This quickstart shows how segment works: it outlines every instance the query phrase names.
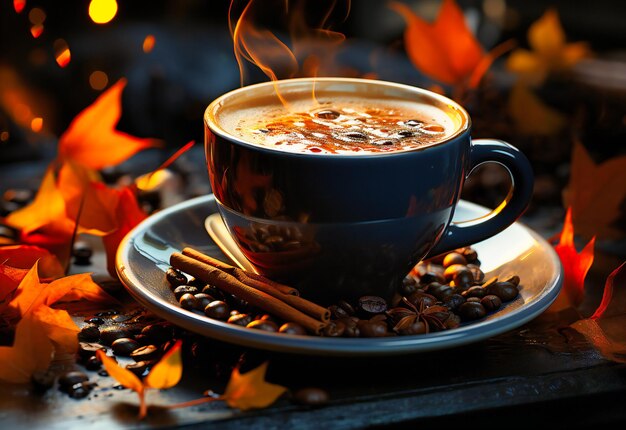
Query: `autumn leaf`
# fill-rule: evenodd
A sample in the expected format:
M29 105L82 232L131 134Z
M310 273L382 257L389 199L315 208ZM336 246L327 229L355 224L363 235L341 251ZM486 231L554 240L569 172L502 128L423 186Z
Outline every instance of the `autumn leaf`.
M583 42L571 43L566 43L566 37L561 25L557 11L553 9L548 9L543 16L530 26L528 33L528 41L532 50L518 49L512 52L507 61L507 68L518 75L525 84L538 85L544 82L550 72L559 72L567 70L584 58L591 54L587 44Z
M39 273L40 277L54 279L64 276L64 270L57 258L47 250L36 246L26 245L15 245L0 247L0 266L8 266L17 269L30 269L39 260Z
M125 387L135 391L138 395L140 403L138 419L144 419L147 413L147 405L145 401L145 392L147 388L164 389L170 388L178 383L182 375L182 366L181 351L182 341L178 340L152 369L148 375L142 380L129 370L118 365L116 361L101 350L97 351L97 355L108 373L112 377L118 382Z
M47 369L52 359L54 347L43 328L41 322L33 318L24 318L16 325L15 340L13 346L0 346L0 380L13 383L25 383L29 381L31 376L34 372Z
M59 140L59 154L61 158L69 158L80 164L95 170L101 169L107 166L116 165L126 160L139 151L151 147L158 146L158 141L152 139L138 138L119 131L115 128L121 116L121 96L126 83L126 79L121 79L98 97L96 101L76 116Z
M577 252L574 242L574 228L572 224L572 211L570 207L567 212L564 223L559 242L554 248L557 253L563 267L564 275L564 279L563 288L556 300L549 309L550 312L556 312L571 307L575 308L580 305L584 297L584 281L587 273L592 265L594 257L594 251L595 237L588 242L580 253Z
M606 358L617 362L626 363L626 313L623 306L626 281L623 274L626 274L626 261L610 274L606 281L603 296L600 304L597 309L591 317L579 320L570 325L580 333ZM616 285L622 287L619 292L622 296L621 301L615 300L614 294ZM612 304L616 308L613 312L609 312ZM616 284L617 278L620 278L620 282ZM616 306L612 302L617 302Z
M567 123L564 115L543 103L540 99L525 86L520 83L513 85L508 102L508 107L509 113L515 124L517 130L525 135L534 136L551 136L556 134L564 128Z
M407 5L397 2L392 2L389 7L404 17L407 24L404 38L408 56L416 68L428 76L442 83L453 85L466 85L470 88L475 88L479 83L482 77L496 58L512 48L511 42L507 42L499 47L494 48L491 53L486 53L470 30L467 26L463 12L454 0L444 0L436 20L431 24L415 14Z
M230 407L245 410L260 408L265 408L273 403L287 390L286 387L269 383L265 381L265 376L269 362L266 362L258 367L244 374L240 373L238 368L235 368L232 373L228 384L224 393L221 397Z
M28 205L8 215L4 221L9 225L21 230L21 243L42 244L47 250L49 245L67 244L72 236L75 224L66 215L65 202L56 185L54 170L51 165L46 172L39 189L33 201Z
M598 238L607 239L624 239L624 228L618 222L626 196L626 156L615 157L599 164L595 163L583 145L577 142L574 146L570 170L570 180L564 195L565 204L571 207L573 222L578 233L587 238L597 235Z

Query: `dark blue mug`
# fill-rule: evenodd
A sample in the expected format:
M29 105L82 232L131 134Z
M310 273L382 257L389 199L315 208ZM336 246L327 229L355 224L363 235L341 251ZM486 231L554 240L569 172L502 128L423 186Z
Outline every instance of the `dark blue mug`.
M510 225L523 213L532 195L533 175L529 162L519 150L502 141L487 139L472 140L470 136L471 120L466 111L452 100L423 89L384 81L343 78L292 79L247 86L223 95L210 104L205 113L205 140L206 158L211 185L223 220L241 250L260 273L296 286L304 296L324 302L373 294L389 298L412 267L423 258L472 244L493 236ZM226 131L221 123L230 110L263 100L277 100L276 91L282 94L311 94L314 87L317 94L361 97L366 94L424 104L442 109L456 126L451 135L441 142L421 148L368 155L320 154L288 152L248 142ZM465 180L474 168L488 161L502 164L510 174L512 186L504 202L487 216L461 223L453 223L452 218Z

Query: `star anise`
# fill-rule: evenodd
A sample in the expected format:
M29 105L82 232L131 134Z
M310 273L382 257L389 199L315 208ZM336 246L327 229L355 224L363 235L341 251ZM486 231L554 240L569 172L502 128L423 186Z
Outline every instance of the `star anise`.
M445 329L444 323L450 314L449 310L446 306L436 305L426 307L423 302L417 307L404 297L402 300L406 307L397 307L388 311L387 314L395 323L393 331L401 335L424 334L433 331L439 331Z

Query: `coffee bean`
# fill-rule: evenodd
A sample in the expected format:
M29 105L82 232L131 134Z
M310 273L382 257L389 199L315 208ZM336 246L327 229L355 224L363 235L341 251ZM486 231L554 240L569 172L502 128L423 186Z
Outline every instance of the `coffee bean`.
M263 201L263 207L266 215L270 217L275 217L283 211L284 207L284 200L281 192L277 189L271 188L265 194ZM284 240L281 236L281 244Z
M502 304L501 300L498 296L490 294L491 295L487 295L481 299L481 304L485 307L486 311L491 312L496 310L500 308Z
M103 344L107 345L111 345L115 340L122 338L133 338L132 332L128 328L124 327L107 327L100 330L100 340Z
M281 325L278 331L281 332L279 333L294 335L306 335L306 331L304 327L299 324L291 322L289 322Z
M427 328L426 324L422 321L416 319L416 320L410 322L410 324L402 324L402 323L398 326L394 327L394 331L401 335L418 335L423 334L427 332Z
M452 280L457 287L464 289L469 288L474 283L474 278L471 271L465 267L463 270L457 270L454 274Z
M387 304L384 298L376 296L364 296L358 299L358 309L366 315L373 315L382 313L387 310Z
M101 349L104 353L107 350L103 345L96 343L79 342L78 349L78 354L80 358L84 361L89 359L90 357L95 356L97 351Z
M187 294L194 295L199 293L197 287L189 285L183 285L176 287L173 292L177 300L180 301L181 297L185 294Z
M332 305L328 307L328 308L333 318L338 319L348 317L350 316L345 310L337 305Z
M444 306L448 307L450 310L455 311L459 308L458 307L466 301L464 297L462 295L458 294L452 294L444 299L443 302Z
M157 359L160 354L159 348L154 345L146 345L137 348L130 353L130 357L137 362L144 361L148 361Z
M230 310L227 302L217 300L210 303L205 307L204 312L206 316L216 319L225 321L229 319L230 315Z
M476 297L468 297L466 300L466 302L471 302L480 303L481 299L482 298Z
M516 287L519 286L520 281L520 277L517 275L513 275L505 280L504 282L507 282L512 284L516 286Z
M126 338L121 338L114 341L111 346L113 351L116 355L123 356L129 356L133 351L139 347L139 345L134 339Z
M184 293L179 299L179 303L182 308L188 310L192 310L197 309L198 305L198 301L193 294L188 293Z
M330 321L323 330L323 335L327 337L339 337L343 335L346 329L346 325L341 321L338 320L334 321Z
M469 321L478 319L483 318L486 314L486 310L480 302L474 302L468 301L459 307L458 312L459 316L465 321Z
M344 327L343 336L352 338L360 336L360 331L358 327L357 322L352 318L343 318L336 321L343 323Z
M412 304L418 309L422 306L426 308L435 304L437 301L436 297L418 290L414 293L410 295L407 299Z
M519 292L517 288L514 284L507 282L497 282L492 284L487 287L489 293L497 296L504 302L512 300L518 296Z
M324 110L316 112L315 115L319 118L323 119L332 120L337 119L340 115L340 113L334 110L333 110L327 109L329 110Z
M91 265L91 258L93 254L93 251L91 247L87 242L81 241L76 241L73 246L72 253L74 260L74 264L79 265Z
M42 370L40 371L35 371L31 376L31 382L34 389L37 393L41 394L45 392L53 386L56 379L56 375L53 371L49 370Z
M84 342L92 342L97 341L100 337L100 332L97 326L93 325L84 326L78 334L78 340Z
M483 271L480 268L480 267L474 264L467 264L467 266L466 266L471 272L474 278L474 282L477 283L482 283L484 279L485 275Z
M203 311L209 303L210 303L216 300L216 299L208 294L204 293L193 294L197 301L197 308L195 309Z
M456 264L461 265L466 265L467 261L463 255L455 252L451 252L446 255L443 260L443 265L446 269L448 267Z
M228 323L237 325L245 327L246 326L252 321L252 317L250 315L246 314L236 314L230 316L227 321Z
M279 331L277 326L274 322L270 321L260 320L256 320L251 322L245 327L264 331L271 332L275 332Z
M360 335L363 337L382 337L387 335L387 325L382 322L372 322L367 320L363 320L358 323L358 327L360 331Z
M438 300L443 301L448 297L454 294L454 290L450 286L446 285L442 285L438 283L430 283L427 292L436 297Z
M84 382L89 380L88 375L82 372L78 371L69 371L61 374L58 381L59 383L59 389L62 391L67 392L76 384Z
M329 399L329 395L325 390L318 388L310 387L299 389L295 392L293 398L295 402L302 405L313 406L320 406L328 403Z
M470 297L475 297L482 298L486 296L487 294L487 290L481 286L473 286L461 293L463 297L469 298Z
M126 369L130 371L136 375L136 376L141 377L147 368L148 366L148 362L146 361L139 361L134 363L130 363L126 365Z
M94 387L94 383L87 381L83 382L77 383L68 388L67 392L71 398L78 399L84 398L88 396Z
M411 276L408 276L403 279L401 284L399 288L399 293L404 297L408 296L416 291L418 283L417 283L416 279Z
M97 326L101 325L105 323L105 321L103 318L99 317L91 317L86 319L85 318L85 322L89 324L92 324Z
M455 251L456 252L461 254L464 256L468 263L473 263L478 260L478 256L477 251L470 247L463 247L465 248L460 248Z
M351 304L344 300L339 300L337 303L338 306L345 311L348 315L349 316L354 316L356 312L354 308Z
M87 370L94 371L99 370L102 366L102 361L95 355L88 358L85 363L85 367Z
M185 275L177 269L171 267L166 270L166 278L169 283L172 287L176 287L187 284L187 279Z
M172 327L170 325L158 324L151 324L146 326L141 330L141 334L145 336L151 342L157 344L161 344L168 340L172 339L173 333Z
M207 284L202 288L201 292L209 295L215 298L215 300L224 300L225 296L223 292L213 285Z
M447 329L451 329L459 327L461 320L460 316L454 313L450 313L449 317L444 321L444 325Z

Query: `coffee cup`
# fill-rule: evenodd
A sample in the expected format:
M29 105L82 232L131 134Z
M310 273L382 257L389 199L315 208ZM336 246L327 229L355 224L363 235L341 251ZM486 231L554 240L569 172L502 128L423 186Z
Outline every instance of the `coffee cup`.
M206 159L211 186L222 218L233 239L259 273L296 286L304 296L324 302L373 295L390 298L412 267L421 259L481 241L498 233L514 222L524 211L532 195L533 175L529 162L521 152L505 142L489 139L470 139L471 121L467 112L457 103L443 96L420 88L384 81L346 78L305 78L283 80L247 86L222 95L209 105L204 115ZM476 166L494 161L505 167L511 178L511 188L505 200L487 216L462 222L451 222L465 180Z

